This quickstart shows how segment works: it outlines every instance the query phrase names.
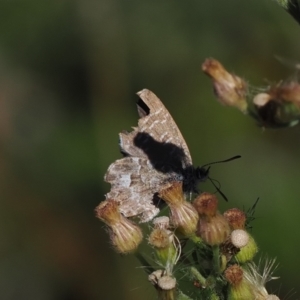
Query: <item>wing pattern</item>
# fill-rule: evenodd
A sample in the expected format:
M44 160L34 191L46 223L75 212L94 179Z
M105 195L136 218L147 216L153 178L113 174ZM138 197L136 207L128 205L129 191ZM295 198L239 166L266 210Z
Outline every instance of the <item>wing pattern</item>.
M145 89L138 93L140 100L137 105L140 118L138 122L138 127L134 128L132 132L124 132L120 133L120 148L125 157L116 161L110 165L104 178L106 182L111 183L111 190L106 196L107 199L113 199L119 203L119 208L122 214L127 217L139 216L141 222L146 222L152 219L160 211L153 203L153 197L161 188L169 185L171 180L183 180L182 171L186 168L192 165L192 161L189 150L175 122L165 107L156 95L147 89Z

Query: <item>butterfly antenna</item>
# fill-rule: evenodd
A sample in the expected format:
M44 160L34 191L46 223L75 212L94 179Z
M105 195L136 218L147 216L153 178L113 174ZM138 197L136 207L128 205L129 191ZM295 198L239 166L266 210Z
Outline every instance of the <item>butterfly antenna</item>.
M215 181L217 180L211 179L209 176L208 178L213 185L216 189L217 191L227 203L228 201L228 199L218 186L216 185L214 181ZM217 181L219 183L219 185L221 184Z
M237 155L237 156L232 157L228 159L214 162L206 164L207 165L200 166L203 167L209 166L211 165L221 163L228 162L236 159L241 158L241 155Z

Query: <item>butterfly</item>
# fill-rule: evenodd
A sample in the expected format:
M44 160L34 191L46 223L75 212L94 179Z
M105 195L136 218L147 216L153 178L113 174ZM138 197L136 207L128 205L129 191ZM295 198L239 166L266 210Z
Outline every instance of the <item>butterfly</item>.
M154 201L162 187L170 185L175 181L182 181L183 190L187 195L197 191L197 185L200 181L204 181L208 178L209 168L201 167L193 168L192 159L188 147L181 133L171 115L157 96L147 88L137 93L140 98L137 103L137 108L139 117L138 126L133 128L131 132L124 131L119 134L119 141L121 152L124 157L117 160L109 166L104 178L105 181L111 184L111 188L110 192L106 194L106 199L113 199L118 202L120 212L126 217L140 216L140 222L147 222L151 220L159 213L159 209L155 206Z

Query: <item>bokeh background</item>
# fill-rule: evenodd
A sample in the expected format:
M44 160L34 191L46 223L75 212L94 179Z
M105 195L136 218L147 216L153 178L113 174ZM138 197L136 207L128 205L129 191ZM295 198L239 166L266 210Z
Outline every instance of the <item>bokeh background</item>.
M229 199L229 203L220 200L222 210L233 207L249 207L260 197L252 232L260 247L260 253L277 259L280 265L276 273L281 278L270 286L270 290L279 294L282 299L299 299L300 195L300 126L283 130L262 130L250 119L233 109L221 106L214 98L210 81L201 71L201 63L209 56L221 61L227 68L259 87L295 75L295 70L277 61L275 55L296 61L300 59L300 26L273 1L207 0L190 1L168 0L72 0L1 0L0 5L0 144L0 299L81 300L117 299L128 300L157 298L137 260L132 256L121 257L112 251L104 225L94 217L94 208L109 190L109 185L103 182L103 176L110 163L121 157L118 147L118 133L137 124L136 92L148 87L161 98L175 119L189 146L196 166L240 154L243 159L212 167L211 175L221 182L223 191ZM209 184L202 189L213 189Z

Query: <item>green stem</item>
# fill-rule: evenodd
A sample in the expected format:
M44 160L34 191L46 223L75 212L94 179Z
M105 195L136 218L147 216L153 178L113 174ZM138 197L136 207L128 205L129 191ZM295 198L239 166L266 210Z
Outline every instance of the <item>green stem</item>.
M200 283L202 288L205 288L206 286L206 280L202 275L195 267L191 267L190 270L191 273L194 278Z
M214 245L216 246L212 246L213 256L213 268L216 274L219 274L220 272L220 249L218 245Z

